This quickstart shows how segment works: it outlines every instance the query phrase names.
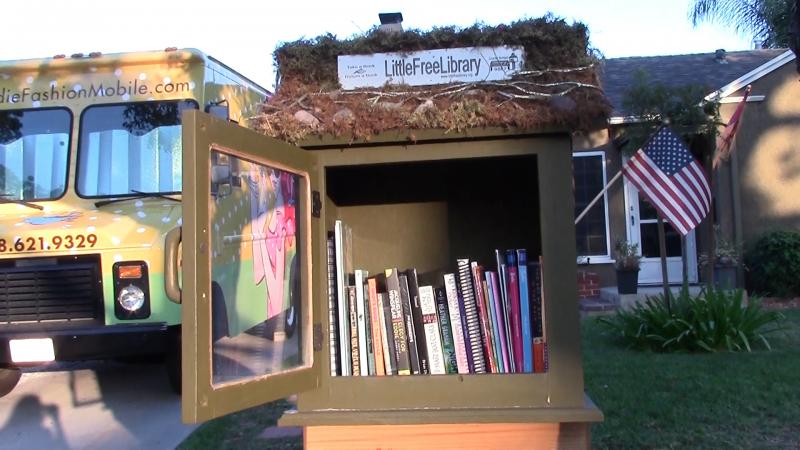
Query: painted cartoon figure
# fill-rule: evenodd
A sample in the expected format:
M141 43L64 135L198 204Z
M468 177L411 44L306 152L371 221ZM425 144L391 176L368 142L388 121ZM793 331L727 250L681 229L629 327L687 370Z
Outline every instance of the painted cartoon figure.
M296 254L295 223L295 178L290 174L282 171L253 164L250 169L249 183L251 200L250 204L253 235L253 265L254 281L257 286L263 281L266 285L267 319L275 317L290 306L292 271L295 267L293 263Z

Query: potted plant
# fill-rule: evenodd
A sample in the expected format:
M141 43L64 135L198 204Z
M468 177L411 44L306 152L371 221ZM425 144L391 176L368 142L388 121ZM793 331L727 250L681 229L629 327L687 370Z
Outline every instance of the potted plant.
M701 253L698 258L698 263L701 268L706 267L710 264L713 264L713 270L714 286L719 289L734 289L737 285L737 269L741 260L739 249L731 242L722 236L719 227L715 225L716 245L713 257L706 253Z
M638 244L631 243L624 239L617 240L615 248L616 252L615 266L617 279L618 294L636 294L638 285L638 275L640 268L640 263L641 257L638 250Z

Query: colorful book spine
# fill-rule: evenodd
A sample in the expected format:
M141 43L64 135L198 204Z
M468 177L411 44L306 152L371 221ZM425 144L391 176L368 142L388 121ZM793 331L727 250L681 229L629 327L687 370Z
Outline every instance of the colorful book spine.
M541 373L545 372L545 344L544 339L540 337L533 338L533 356L534 358L533 363L534 373Z
M442 341L442 349L446 373L450 374L454 374L458 373L457 358L450 320L447 295L444 288L435 288L435 299Z
M530 306L529 280L527 256L525 249L518 249L516 252L517 256L519 287L520 317L521 321L522 347L523 372L529 373L533 372L532 337Z
M499 275L499 283L504 324L506 345L508 353L508 363L507 370L509 374L515 372L514 360L513 341L511 326L511 314L507 288L508 280L508 276L506 264L504 262L499 268L498 277Z
M457 263L459 287L459 291L463 300L466 319L466 331L469 337L469 344L470 348L469 353L471 357L471 373L486 373L486 360L484 350L484 341L481 329L481 322L479 314L470 260L468 259L458 259Z
M369 376L367 360L366 322L365 318L366 306L364 291L363 287L368 275L367 271L357 269L355 272L355 281L354 285L356 289L357 322L359 347L360 373L361 376ZM360 375L355 373L353 375Z
M350 324L351 364L351 374L356 376L361 374L361 366L358 331L356 286L348 286L347 291L348 291Z
M350 336L349 304L347 290L347 274L345 264L345 246L352 241L346 236L351 233L350 228L340 220L336 220L334 229L336 261L336 274L338 309L339 352L340 358L340 362L339 366L341 375L346 376L351 375Z
M475 291L475 296L480 325L484 356L486 363L486 371L490 373L496 373L497 369L492 346L492 335L490 329L490 321L487 302L483 283L483 268L473 261L470 265L472 281Z
M511 373L510 359L510 355L508 350L504 314L503 310L504 310L499 278L497 272L491 272L490 283L489 283L492 290L495 309L496 320L502 359L503 361L504 373Z
M507 293L508 297L507 299L510 306L511 318L511 322L512 342L514 358L514 371L520 374L523 370L523 360L522 339L521 320L518 271L516 260L516 253L511 249L506 252L506 267L508 275Z
M339 367L338 326L337 299L335 253L335 246L333 233L328 233L327 244L327 260L328 280L329 334L330 370L331 377L341 374Z
M417 375L421 373L421 369L418 350L418 343L414 324L408 280L407 276L403 274L399 274L400 296L402 306L403 318L405 326L411 372L412 375Z
M381 376L386 375L384 357L384 342L382 334L382 320L380 312L380 305L378 300L377 283L374 277L367 280L367 294L370 313L370 328L373 344L375 367L375 375Z
M455 274L444 274L444 282L448 309L455 350L458 372L460 374L469 374L469 366L465 341L464 330L461 317Z
M391 309L388 294L384 292L377 293L379 307L379 315L382 326L381 337L383 352L385 375L394 375L396 370L395 348L391 317Z
M493 352L496 365L496 373L502 373L505 371L503 363L502 352L500 346L500 338L499 329L497 323L497 316L494 304L494 295L493 293L490 279L493 272L487 271L483 273L484 279L482 283L485 291L485 295L489 312L489 317L492 346L492 352Z
M392 327L395 345L395 354L397 365L396 373L399 375L411 375L411 370L408 345L408 338L406 334L406 324L404 316L401 296L400 291L400 283L397 269L388 269L385 271L387 292L389 297Z
M433 286L418 286L420 308L422 315L429 370L429 374L446 374L441 337Z
M374 348L377 341L373 341L371 323L374 320L371 315L371 309L369 308L368 293L368 284L365 282L362 287L365 299L365 310L364 314L365 318L365 338L367 350L366 354L368 369L367 376L372 376L376 375L375 360L375 352Z
M406 270L405 273L408 283L408 290L411 303L411 308L416 341L417 352L421 374L430 374L427 340L427 334L424 326L423 313L421 308L418 277L416 269L412 268Z

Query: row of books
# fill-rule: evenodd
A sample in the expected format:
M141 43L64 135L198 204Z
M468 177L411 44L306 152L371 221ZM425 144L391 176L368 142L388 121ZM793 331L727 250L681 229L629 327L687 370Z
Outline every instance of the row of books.
M330 363L332 376L378 376L389 375L547 372L548 364L541 268L541 257L529 262L525 249L495 250L497 270L489 270L470 259L457 259L457 271L436 276L419 275L414 268L401 271L394 267L372 276L366 271L352 268L352 232L344 222L338 221L328 239L328 274Z

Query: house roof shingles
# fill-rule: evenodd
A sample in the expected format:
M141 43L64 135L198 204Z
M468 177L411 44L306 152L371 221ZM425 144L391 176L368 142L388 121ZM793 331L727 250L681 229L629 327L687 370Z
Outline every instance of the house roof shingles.
M724 64L716 59L716 53L639 57L630 57L607 59L601 65L600 75L604 91L614 110L612 117L629 116L623 106L623 100L627 90L632 86L637 72L641 70L647 73L650 80L668 87L675 87L687 85L699 85L707 89L708 93L715 91L785 52L787 49L762 49L758 50L725 52Z

